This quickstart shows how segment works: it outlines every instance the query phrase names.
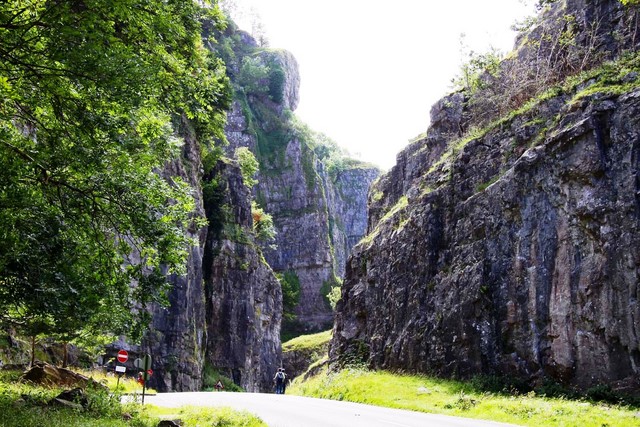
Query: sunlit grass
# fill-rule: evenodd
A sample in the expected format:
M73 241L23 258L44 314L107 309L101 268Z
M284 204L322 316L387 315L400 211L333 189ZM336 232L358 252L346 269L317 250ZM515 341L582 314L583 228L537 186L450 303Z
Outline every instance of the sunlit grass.
M340 372L334 373L325 372L304 382L298 380L286 391L291 394L356 402L409 410L497 421L529 426L567 427L571 426L592 427L636 427L640 425L640 410L623 406L595 403L584 400L573 400L540 396L533 393L511 395L478 391L471 384L449 380L436 379L412 375L401 375L380 371L375 372L362 369L346 369Z
M137 398L134 403L120 404L121 390L131 390L137 393L138 389L131 378L123 377L120 382L120 392L114 393L117 378L111 375L92 371L82 373L107 386L110 390L99 389L86 391L89 404L82 410L53 406L48 403L64 389L57 387L45 387L19 382L21 371L0 371L0 427L156 427L160 419L179 419L183 427L210 426L241 427L262 427L267 426L261 420L250 414L226 408L198 408L194 407L172 408L159 408L152 405L140 405Z
M317 350L328 343L331 339L333 331L329 330L320 333L305 335L294 338L282 344L282 352L308 350Z
M245 411L238 411L227 407L215 408L206 408L202 407L186 406L178 408L165 408L147 405L144 410L149 415L161 419L175 420L179 419L184 427L208 426L251 427L265 427L268 425L255 416Z
M121 394L142 394L143 390L143 386L134 378L124 375L120 375L110 372L105 372L101 370L83 370L78 372L108 387L113 392L117 392ZM156 390L146 387L146 393L155 394Z
M14 371L0 371L0 426L7 427L56 427L60 426L71 427L118 427L122 426L149 427L157 425L157 419L151 419L142 414L140 410L140 405L120 405L119 396L110 393L102 389L88 390L87 395L88 403L85 410L80 411L70 408L53 406L48 403L64 389L57 387L41 386L25 383L18 381L22 372ZM122 419L125 412L129 420Z

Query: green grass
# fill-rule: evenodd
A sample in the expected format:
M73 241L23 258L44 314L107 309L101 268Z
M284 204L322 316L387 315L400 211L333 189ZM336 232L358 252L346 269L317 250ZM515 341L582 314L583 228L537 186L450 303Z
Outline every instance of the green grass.
M186 406L178 408L163 408L150 405L145 407L145 412L157 419L181 420L182 426L187 427L205 426L210 427L267 427L267 425L258 418L251 414L245 411L239 411L229 408L224 407L218 408L206 408L202 407Z
M331 340L332 334L332 330L326 331L314 334L300 336L290 340L282 344L282 348L283 352L298 351L310 350L313 351L321 348Z
M233 382L233 380L226 376L221 374L221 373L208 363L205 363L203 371L203 389L206 391L213 391L215 388L215 384L219 381L224 385L224 391L233 392L244 392L244 390Z
M48 406L48 402L60 393L64 389L56 387L43 387L19 382L21 372L13 371L0 371L0 426L9 427L156 427L160 419L180 419L184 427L208 426L219 427L262 427L266 426L261 420L245 412L240 412L225 408L196 408L192 407L174 408L160 408L149 405L142 406L138 403L120 404L120 394L104 390L87 390L88 406L82 411L68 408ZM110 388L115 388L115 383L110 376L98 373L83 372L84 375L90 376L102 383L107 383ZM120 381L121 391L123 387L134 387L135 381L125 379Z
M88 406L84 411L78 411L73 409L50 406L46 404L61 392L63 388L36 386L19 382L20 372L12 371L0 371L0 426L7 427L49 427L66 426L108 427L133 426L140 427L153 426L157 425L157 419L150 419L141 413L139 406L133 405L121 405L119 401L119 395L114 395L104 390L87 390ZM130 414L132 418L126 422L123 418L124 413Z
M529 426L568 427L572 426L589 427L607 427L611 426L628 427L640 425L640 411L636 408L590 402L586 400L572 400L560 398L548 398L531 392L526 394L485 392L471 383L429 378L422 376L394 374L381 371L374 372L363 369L346 369L336 373L323 373L306 381L296 380L287 391L292 394L371 404L381 406L456 416L491 420Z
M143 386L133 378L128 376L122 375L118 381L118 375L111 373L106 373L102 371L80 370L77 372L98 382L108 387L111 392L116 392L122 394L142 394ZM146 388L146 393L156 393L156 390L150 388Z

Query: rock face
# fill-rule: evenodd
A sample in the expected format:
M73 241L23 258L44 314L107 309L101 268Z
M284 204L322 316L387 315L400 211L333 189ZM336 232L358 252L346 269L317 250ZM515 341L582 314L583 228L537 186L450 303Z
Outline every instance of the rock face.
M201 244L190 248L186 275L168 277L172 285L169 295L169 306L165 308L158 306L153 307L152 325L143 342L142 348L135 346L131 347L122 342L120 347L131 351L130 359L127 363L130 371L134 372L133 360L137 357L141 357L145 351L152 355L154 375L150 378L150 386L159 391L187 391L200 390L202 386L202 372L206 347L206 325L202 268L204 253L204 242L207 235L207 228L189 230L189 235ZM201 182L201 155L198 142L187 133L181 159L175 160L166 166L165 176L179 176L192 187L198 216L204 217L204 205Z
M638 78L638 40L620 23L637 23L637 9L604 1L556 2L540 24L553 29L569 16L598 18L600 27L618 30L616 37L575 30L576 48L591 36L615 55L627 49L631 59L618 59L613 67L594 64L592 74L566 83L559 89L467 138L459 138L471 123L484 123L487 118L473 116L473 97L459 92L445 99L432 109L432 125L427 134L398 156L398 163L371 191L369 233L349 260L330 351L332 360L359 357L374 367L468 377L479 373L513 375L533 382L548 378L583 389L601 383L613 385L636 378L640 372L640 307L637 302L640 271L640 180L640 82ZM521 59L535 65L531 57L523 53ZM526 38L536 40L536 28Z
M119 347L131 351L129 365L144 352L152 353L154 374L148 384L159 391L190 391L203 389L203 371L207 366L228 377L246 390L256 392L270 389L273 372L280 364L281 351L279 334L282 311L282 299L280 287L270 267L265 263L252 231L251 200L237 164L220 162L203 176L198 142L187 136L181 160L173 162L166 169L167 176L179 176L192 185L199 214L208 219L208 227L191 231L200 245L191 248L186 276L169 277L172 284L168 308L157 307L153 309L152 329L146 334L142 348L121 343Z
M239 167L219 161L217 166L206 179L210 188L206 205L209 230L205 247L204 274L206 295L207 333L206 361L221 373L232 379L246 390L256 392L270 389L275 371L280 365L281 353L279 333L282 311L282 297L279 283L263 258L252 231L252 218L249 191L243 183Z
M258 184L254 190L256 200L261 207L272 216L278 234L273 245L264 245L263 250L268 264L277 272L293 271L301 283L300 303L295 309L300 325L307 330L317 330L330 327L334 315L323 294L343 274L346 257L353 246L366 232L366 199L369 186L379 174L378 169L353 160L329 171L318 149L318 144L312 132L294 120L292 113L298 102L299 73L296 61L290 53L278 50L257 50L255 42L246 34L231 25L221 37L232 42L214 47L222 54L229 67L229 73L235 89L235 100L229 113L225 133L229 142L225 150L230 158L238 147L248 147L256 156L260 164L260 170L257 176ZM260 84L256 85L249 77L257 78Z
M340 277L344 277L347 259L353 247L366 235L367 227L367 214L368 210L367 203L368 193L372 183L381 175L378 169L365 167L346 169L338 172L327 180L327 176L323 174L328 202L330 218L330 237L333 247L334 267L336 274Z
M222 35L205 23L205 39L209 47L225 60L235 94L225 131L229 144L224 148L228 161L211 162L212 152L203 161L200 143L190 136L188 121L182 124L185 141L182 158L169 163L163 173L168 178L178 176L191 185L196 203L196 214L208 218L208 227L190 230L190 234L199 244L190 249L186 277L170 277L169 308L152 307L152 325L141 346L132 346L124 342L115 343L108 354L112 356L120 349L129 350L131 359L125 365L134 372L133 360L147 352L152 355L154 373L148 384L159 391L189 391L202 389L207 371L226 376L248 391L270 391L275 370L281 365L280 331L283 307L281 287L273 271L295 271L301 282L301 303L296 309L302 322L312 328L328 327L332 320L332 312L321 294L322 287L342 271L346 254L366 230L366 195L369 184L378 174L377 169L352 161L331 174L314 150L310 131L297 129L291 114L298 104L299 75L295 58L288 52L258 49L254 40L231 23ZM255 197L266 211L272 215L278 233L275 250L267 244L261 249L255 238L251 210L251 192L243 182L240 170L233 160L238 147L248 147L260 161L259 184L255 190Z

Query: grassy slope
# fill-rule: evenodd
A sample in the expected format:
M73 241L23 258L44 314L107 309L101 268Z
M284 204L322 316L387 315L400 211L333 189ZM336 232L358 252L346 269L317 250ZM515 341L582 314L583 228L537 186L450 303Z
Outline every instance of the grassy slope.
M331 338L331 330L313 334L300 336L292 339L282 344L282 348L283 352L296 351L315 351L321 348L329 342Z
M327 360L328 346L332 336L332 330L322 332L308 335L303 335L292 339L282 344L283 357L288 353L297 353L298 357L305 359L308 363L307 372Z
M375 372L354 368L335 373L324 372L304 382L296 381L287 391L291 394L356 402L388 407L449 415L498 421L528 426L538 426L565 427L574 426L587 427L632 426L636 427L640 425L640 413L638 409L590 402L585 400L572 400L557 398L548 398L532 393L524 394L492 393L479 391L470 384L451 380L434 379L420 376L393 374L381 371Z

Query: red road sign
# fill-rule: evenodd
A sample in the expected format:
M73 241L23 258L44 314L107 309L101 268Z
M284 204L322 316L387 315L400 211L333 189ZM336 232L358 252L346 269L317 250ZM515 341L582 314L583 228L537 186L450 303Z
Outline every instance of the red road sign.
M128 359L128 352L125 350L120 350L117 355L117 358L118 362L123 363L125 363Z

